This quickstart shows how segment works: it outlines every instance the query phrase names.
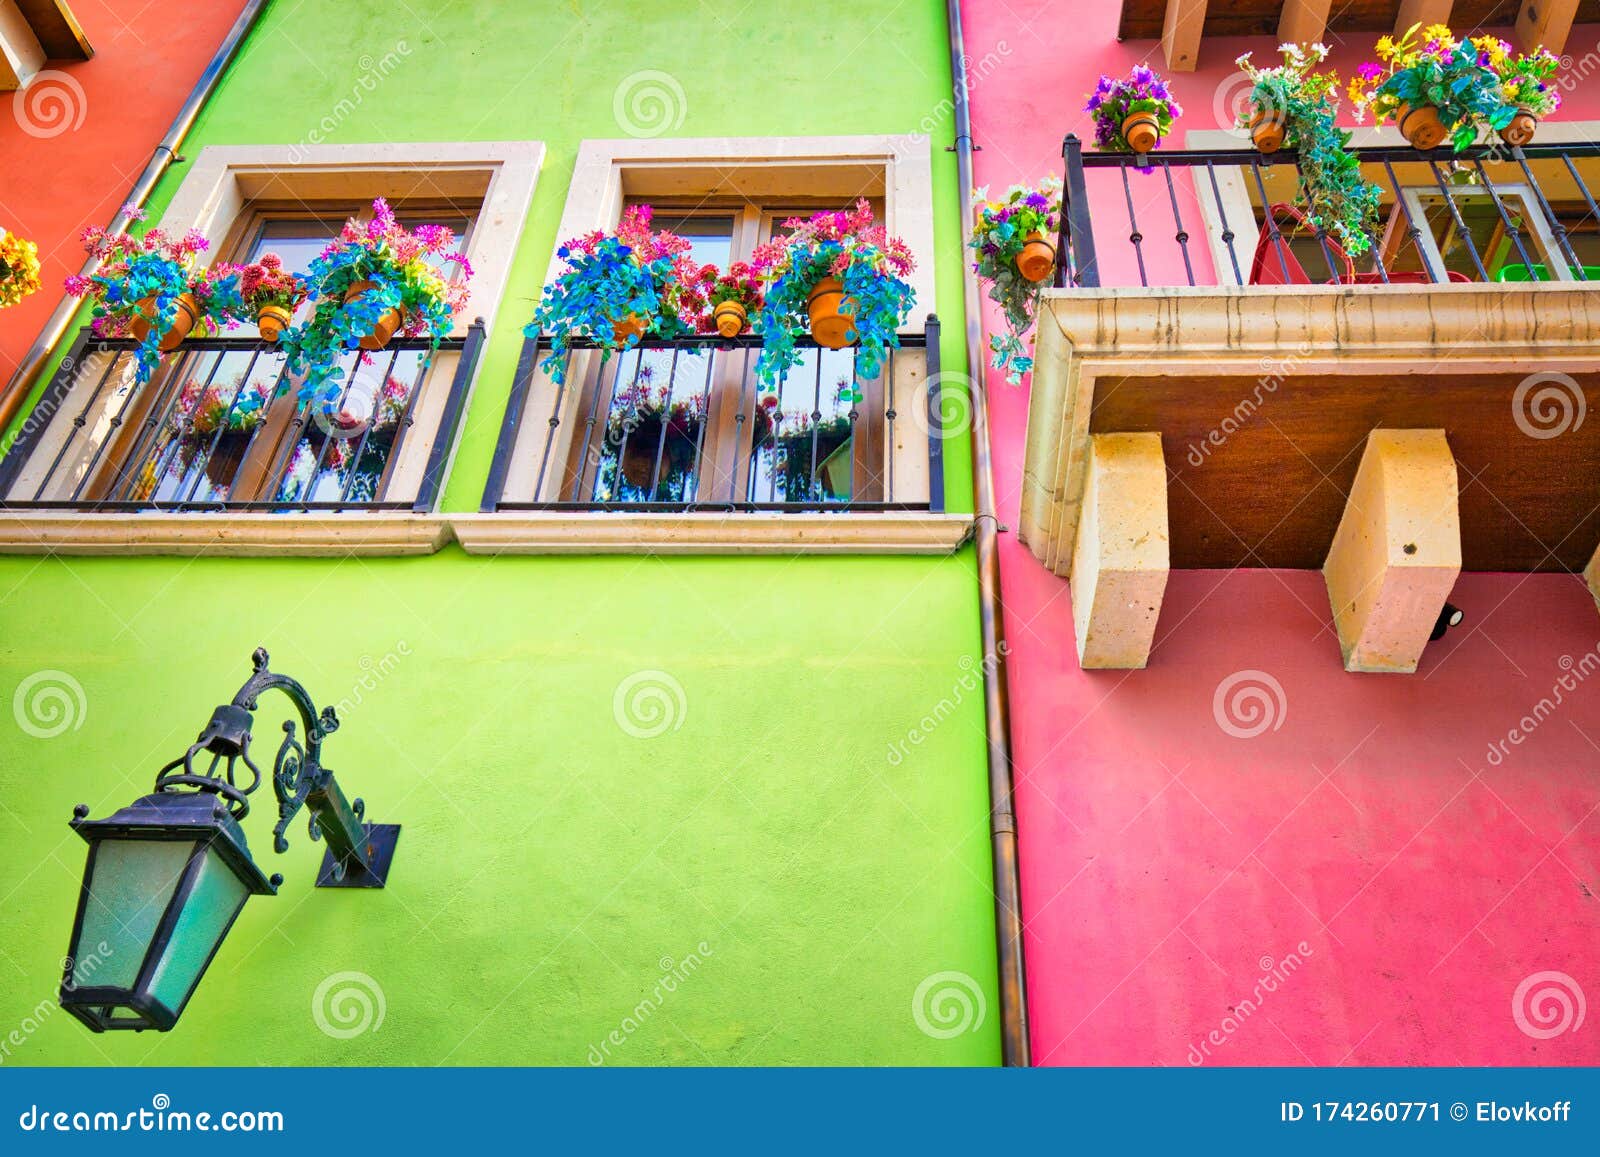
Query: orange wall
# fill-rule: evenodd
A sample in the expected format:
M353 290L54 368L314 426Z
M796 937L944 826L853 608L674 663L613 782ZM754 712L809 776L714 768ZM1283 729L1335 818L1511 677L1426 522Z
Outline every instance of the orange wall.
M108 223L243 6L243 0L71 0L71 7L96 54L87 62L53 63L23 92L0 95L0 225L39 244L44 288L19 305L0 312L0 386L9 379L61 297L61 280L78 269L84 257L77 238L83 227Z

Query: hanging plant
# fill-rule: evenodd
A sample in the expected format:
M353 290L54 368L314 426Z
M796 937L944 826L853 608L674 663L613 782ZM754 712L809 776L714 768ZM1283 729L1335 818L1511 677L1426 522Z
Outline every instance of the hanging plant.
M63 282L67 293L94 301L91 331L101 338L134 338L137 382L147 382L158 366L161 354L175 349L206 316L200 299L194 291L199 286L202 295L220 302L231 295L225 279L232 271L219 271L222 280L207 280L193 268L197 255L209 248L205 237L193 230L176 240L159 228L148 229L138 238L126 232L110 233L98 225L82 232L84 250L101 264L91 276L72 275ZM131 206L124 209L132 220L141 220L144 213Z
M546 336L551 351L540 365L557 383L564 381L571 338L586 337L602 348L602 363L614 349L631 349L647 334L669 338L692 334L697 299L681 287L694 284L702 269L688 255L693 243L668 231L651 231L652 209L647 205L631 206L614 232L596 231L565 242L556 252L567 268L546 287L531 322L523 329L526 337Z
M281 256L269 251L241 269L240 292L245 310L256 323L260 337L267 342L275 342L292 321L292 316L307 296L308 289L297 275L283 268Z
M1135 66L1126 80L1102 74L1083 111L1092 112L1096 130L1096 144L1103 151L1144 154L1159 146L1160 140L1168 135L1175 120L1182 115L1182 109L1172 94L1168 83L1145 64Z
M787 235L756 248L750 266L767 285L764 307L754 324L764 343L755 374L764 389L777 389L789 369L802 361L794 340L808 330L820 346L836 349L858 344L857 372L860 379L876 378L889 348L899 348L898 328L908 320L916 295L904 279L915 266L908 247L874 223L869 203L862 198L852 210L814 213L810 218L786 220Z
M0 309L14 305L41 288L40 269L36 244L0 227Z
M1392 120L1411 144L1420 151L1434 148L1448 138L1457 153L1470 146L1486 129L1505 130L1517 113L1516 107L1506 101L1500 77L1487 64L1488 56L1471 43L1456 40L1446 25L1433 25L1419 33L1419 25L1413 25L1398 42L1386 36L1379 39L1376 49L1380 62L1364 63L1349 88L1359 121L1369 106L1379 124Z
M975 191L975 224L969 246L977 253L973 268L988 287L988 297L1002 308L1008 332L990 336L991 368L1005 371L1007 382L1018 385L1034 364L1026 342L1034 328L1039 303L1055 268L1054 238L1058 235L1061 218L1061 181L1051 176L1035 186L1013 185L1001 200L988 200L986 188Z
M1538 122L1560 108L1561 96L1552 83L1560 68L1560 59L1543 47L1530 54L1515 55L1511 45L1494 37L1483 36L1472 40L1483 61L1494 70L1500 82L1504 101L1516 110L1507 126L1499 130L1501 138L1510 146L1520 147L1533 141Z
M1358 256L1370 249L1381 203L1381 190L1362 176L1359 157L1347 150L1352 134L1337 127L1339 80L1335 74L1313 72L1328 56L1328 47L1319 43L1308 45L1281 44L1282 65L1256 69L1248 52L1235 61L1252 83L1248 107L1241 113L1236 127L1249 130L1259 149L1269 153L1286 143L1296 150L1298 184L1296 202L1312 226L1333 235L1348 254Z
M353 218L308 269L302 281L316 303L310 318L283 331L278 339L290 373L305 374L299 397L303 400L319 400L326 408L337 404L345 371L337 363L345 352L380 350L394 334L430 338L429 360L464 309L469 295L464 281L474 273L464 253L452 251L457 239L451 228L427 224L410 231L399 224L387 203L381 198L373 202L373 218L364 225ZM456 263L460 275L453 281L440 272L439 265Z

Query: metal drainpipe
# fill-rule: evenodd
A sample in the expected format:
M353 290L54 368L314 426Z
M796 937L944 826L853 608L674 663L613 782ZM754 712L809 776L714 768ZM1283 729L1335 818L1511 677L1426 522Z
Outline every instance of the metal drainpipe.
M999 523L996 514L987 406L982 315L976 274L965 257L965 242L972 232L973 151L960 1L947 0L947 9L956 132L955 145L961 210L967 358L970 389L976 548L982 640L993 869L996 909L997 947L1004 1065L1025 1067L1030 1064L1017 839L1014 805L1003 609L998 550Z
M186 100L107 230L113 232L126 229L133 219L125 207L142 208L167 169L175 162L179 148L247 35L271 0L249 0ZM63 297L25 358L0 393L0 434L5 431L49 362L82 304L72 297ZM86 277L97 269L100 262L91 258L79 272Z

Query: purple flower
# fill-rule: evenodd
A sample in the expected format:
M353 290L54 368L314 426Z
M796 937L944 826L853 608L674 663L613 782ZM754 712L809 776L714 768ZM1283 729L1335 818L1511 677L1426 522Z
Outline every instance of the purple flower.
M1036 191L1028 194L1024 201L1025 206L1038 210L1045 210L1048 206L1048 199L1041 193Z

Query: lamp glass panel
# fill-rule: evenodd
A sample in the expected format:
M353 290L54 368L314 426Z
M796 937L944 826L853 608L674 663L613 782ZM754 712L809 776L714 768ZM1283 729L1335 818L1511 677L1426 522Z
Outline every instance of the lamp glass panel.
M74 948L73 985L132 989L154 935L195 847L192 842L109 838L98 841L93 854L93 874L85 885L89 890L80 937Z
M178 917L164 954L154 969L150 986L152 995L169 1010L180 1011L208 962L216 946L241 908L248 894L246 886L213 847L206 852L193 888Z

